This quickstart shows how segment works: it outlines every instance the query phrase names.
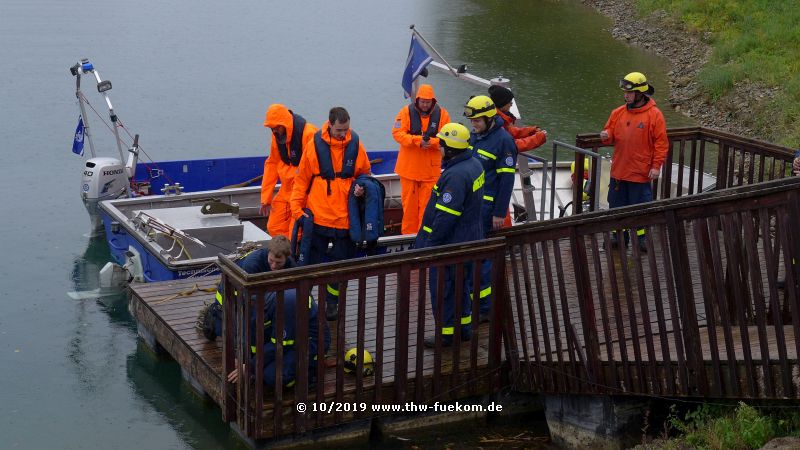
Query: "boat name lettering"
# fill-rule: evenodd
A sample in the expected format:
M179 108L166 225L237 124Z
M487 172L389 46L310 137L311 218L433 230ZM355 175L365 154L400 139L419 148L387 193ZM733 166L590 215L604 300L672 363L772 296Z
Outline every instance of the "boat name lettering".
M213 268L199 268L201 269L185 270L179 270L177 273L178 277L182 278L187 277L194 276L199 274L212 275L219 272L218 270Z

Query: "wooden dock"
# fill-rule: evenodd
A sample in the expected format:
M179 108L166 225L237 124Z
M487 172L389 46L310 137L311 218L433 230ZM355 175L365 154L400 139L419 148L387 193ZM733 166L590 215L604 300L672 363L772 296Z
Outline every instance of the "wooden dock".
M222 338L210 343L195 325L200 309L214 300L214 291L221 277L210 277L131 285L130 310L138 322L141 335L162 347L180 364L188 381L201 392L208 394L218 405L223 406L225 393ZM368 406L392 403L396 386L396 363L397 303L394 295L397 291L396 276L388 275L385 280L384 308L378 308L377 277L368 278L365 311L364 346L376 359L376 375L364 377L362 385L358 385L356 375L346 374L341 384L337 378L337 359L357 344L359 309L354 307L345 308L344 340L338 339L338 322L330 322L331 348L325 359L325 379L321 395L312 385L307 395L316 402L362 403ZM461 345L459 369L454 374L451 350L445 348L437 359L433 349L418 349L418 333L409 334L404 365L407 373L405 390L408 400L426 403L476 396L489 392L490 378L482 375L488 365L488 323L480 327L470 343ZM309 421L317 428L375 415L369 411L358 411L364 414L343 414L338 419L332 414L309 414ZM294 432L295 399L292 391L284 390L281 409L283 434ZM265 393L263 419L266 424L275 423L272 393ZM424 335L434 335L434 323L429 306L424 309ZM411 304L408 313L410 330L417 330L418 304ZM378 312L383 309L382 333L378 333ZM414 282L409 286L415 299L418 285ZM268 425L260 438L272 437ZM476 349L474 364L471 360L470 344ZM422 378L416 375L421 367ZM417 355L423 358L418 365ZM417 279L416 272L411 277Z

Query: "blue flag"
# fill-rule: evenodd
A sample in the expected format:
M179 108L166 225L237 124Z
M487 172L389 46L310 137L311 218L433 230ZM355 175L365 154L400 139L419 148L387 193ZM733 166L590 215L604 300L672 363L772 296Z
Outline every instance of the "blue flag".
M83 121L82 116L79 115L79 121L75 132L73 144L72 148L72 152L81 156L83 156L84 152L83 150L84 146L84 125Z
M412 35L410 47L402 80L402 86L405 93L405 97L409 98L413 96L413 83L425 68L433 59L422 45L418 41L415 35Z

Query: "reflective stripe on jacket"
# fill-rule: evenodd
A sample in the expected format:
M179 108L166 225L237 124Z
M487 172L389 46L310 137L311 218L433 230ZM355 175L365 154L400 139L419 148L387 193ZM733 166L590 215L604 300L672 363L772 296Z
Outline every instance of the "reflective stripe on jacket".
M487 131L481 134L471 133L470 142L473 148L473 156L481 162L485 173L484 201L493 203L491 210L493 217L505 217L507 212L514 184L515 170L518 153L513 138L503 127L503 119L495 115L494 125Z
M483 235L481 216L481 208L484 192L484 173L481 165L467 150L445 162L445 168L436 184L425 209L421 227L415 242L415 248L422 248L481 239Z

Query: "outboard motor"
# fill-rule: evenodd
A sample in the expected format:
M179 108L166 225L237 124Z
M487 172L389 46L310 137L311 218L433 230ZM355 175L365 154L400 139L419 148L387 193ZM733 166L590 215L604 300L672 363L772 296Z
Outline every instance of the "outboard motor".
M81 196L90 217L93 235L102 232L103 225L98 207L100 201L119 198L125 196L128 185L128 177L124 166L118 159L109 157L95 157L86 161L82 182L82 191Z
M82 190L81 195L90 217L92 236L102 233L103 227L98 208L98 202L130 195L130 180L134 178L138 156L138 133L134 138L133 146L128 149L127 161L120 136L118 123L119 119L114 110L108 94L112 87L110 80L102 80L98 72L90 61L84 58L70 68L70 72L76 79L76 93L81 113L78 129L76 129L75 142L73 146L73 152L83 155L83 142L88 141L92 157L86 162L82 180ZM93 75L96 81L98 93L102 94L108 108L116 143L120 158L98 157L97 158L85 106L86 101L81 89L81 79L83 75Z

